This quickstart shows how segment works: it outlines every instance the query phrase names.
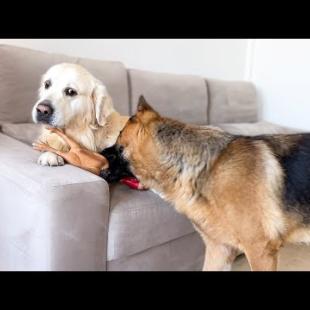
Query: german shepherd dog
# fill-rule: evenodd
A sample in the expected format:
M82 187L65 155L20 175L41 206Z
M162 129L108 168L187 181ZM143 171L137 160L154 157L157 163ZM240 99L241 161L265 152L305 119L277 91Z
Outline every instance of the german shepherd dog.
M230 270L232 262L239 251L244 252L253 271L273 271L277 269L278 251L287 242L310 242L310 134L272 135L264 135L252 137L232 135L212 126L197 126L185 124L178 121L163 117L148 104L143 97L140 97L136 114L130 118L118 137L116 147L121 153L124 160L128 162L130 170L142 183L145 187L152 189L173 205L177 211L187 216L201 236L206 246L206 251L203 270Z

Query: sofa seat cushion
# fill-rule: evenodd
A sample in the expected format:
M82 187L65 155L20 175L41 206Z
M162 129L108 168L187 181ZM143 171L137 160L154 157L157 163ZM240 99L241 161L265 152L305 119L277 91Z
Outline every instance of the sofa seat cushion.
M29 145L31 145L39 136L42 130L43 125L39 124L25 123L18 124L6 123L2 123L0 127L0 131L6 135L7 135L13 138Z
M205 250L204 244L199 234L195 232L185 236L151 248L133 255L110 261L107 262L107 270L110 271L201 271L203 265Z
M151 191L138 191L130 189L126 186L121 184L117 184L110 187L110 197L111 195L108 243L108 252L107 256L109 261L132 255L153 247L192 233L194 229L190 221L184 216L176 212L173 207L160 198L160 197Z

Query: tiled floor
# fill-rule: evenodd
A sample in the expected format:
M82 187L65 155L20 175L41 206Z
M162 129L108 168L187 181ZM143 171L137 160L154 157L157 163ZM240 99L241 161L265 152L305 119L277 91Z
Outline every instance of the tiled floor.
M310 271L310 245L289 245L280 250L279 262L278 271ZM235 271L250 271L249 266L245 257L241 256L235 260L232 270Z

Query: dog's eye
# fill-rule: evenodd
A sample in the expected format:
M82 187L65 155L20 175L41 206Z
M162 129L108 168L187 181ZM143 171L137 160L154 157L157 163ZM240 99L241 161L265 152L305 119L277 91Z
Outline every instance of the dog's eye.
M48 80L44 82L44 88L47 89L52 85L52 84L50 80Z
M65 89L64 92L66 96L68 96L72 97L77 95L77 91L72 88L69 88L69 87Z

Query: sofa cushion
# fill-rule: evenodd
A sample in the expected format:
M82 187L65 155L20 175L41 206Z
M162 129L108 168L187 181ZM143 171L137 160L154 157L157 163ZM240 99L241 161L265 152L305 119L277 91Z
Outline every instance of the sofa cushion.
M115 107L121 114L129 114L129 105L127 75L126 70L122 63L116 62L94 60L49 53L23 48L5 45L0 45L0 122L10 122L19 123L32 122L31 112L33 106L37 99L37 92L40 83L41 77L50 66L63 62L78 63L84 66L106 85L115 103Z
M243 81L226 81L211 79L207 79L206 82L208 86L209 98L208 116L209 120L209 124L224 123L233 123L256 122L258 119L258 108L256 98L256 91L254 86L252 83Z
M185 122L199 124L207 124L207 111L208 103L207 88L204 79L197 76L160 73L129 69L129 74L131 90L131 114L135 113L139 96L144 95L147 101L159 112L165 116L177 119Z
M110 207L109 232L108 239L108 261L114 260L123 257L132 255L150 248L178 238L193 232L194 229L190 221L184 216L176 212L173 207L164 202L159 196L150 191L139 191L133 190L121 184L117 184L110 187L111 202Z
M0 131L9 136L20 141L29 145L31 145L39 136L42 131L42 129L43 125L39 124L25 123L17 124L7 123L3 123L2 125L1 123Z
M151 248L133 255L110 261L107 262L107 270L110 271L201 271L203 265L205 250L204 244L199 234L195 232L185 236Z
M103 179L89 172L73 166L71 165L66 165L59 167L43 167L37 164L37 159L40 153L27 145L0 133L0 170L2 176L12 181L19 186L30 192L36 192L40 188L54 187L94 181L99 181L106 183Z
M253 123L249 123L227 124L218 124L217 127L219 127L225 131L226 131L232 134L252 136L264 134L290 134L300 132L302 132L302 130L281 126L273 123L263 121L261 122Z

